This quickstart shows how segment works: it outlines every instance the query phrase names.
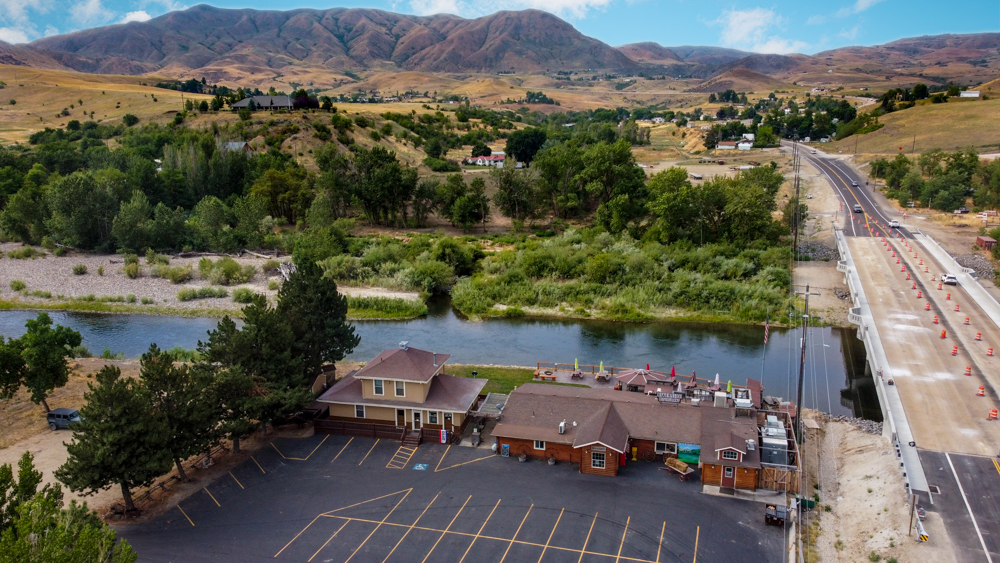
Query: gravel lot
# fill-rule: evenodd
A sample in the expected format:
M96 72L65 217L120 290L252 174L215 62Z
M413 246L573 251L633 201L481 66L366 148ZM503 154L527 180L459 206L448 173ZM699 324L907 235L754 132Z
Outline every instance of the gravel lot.
M201 257L170 259L170 267L191 265L195 273L194 277L185 283L175 284L166 279L151 277L144 257L140 257L144 275L132 280L122 272L124 262L122 254L100 255L69 253L61 258L39 248L46 256L32 259L10 259L6 253L23 247L18 243L2 243L0 248L4 255L0 260L0 299L23 302L27 308L36 303L50 303L82 297L93 294L96 298L135 295L138 307L142 298L153 299L151 306L166 307L174 309L239 309L243 305L233 302L231 296L234 288L245 287L266 295L273 301L278 291L268 289L268 281L281 281L280 273L266 274L260 271L265 259L245 255L234 259L242 265L252 265L257 268L257 273L248 283L226 287L231 297L200 299L181 302L176 297L181 289L211 286L208 280L200 279L197 274L197 264ZM418 294L385 290L380 288L364 288L342 287L341 293L357 296L373 295L418 300ZM14 279L25 282L28 292L37 290L51 292L52 298L39 298L12 291L10 284ZM87 266L87 274L74 275L73 268L77 263ZM103 266L104 274L98 276L98 269Z

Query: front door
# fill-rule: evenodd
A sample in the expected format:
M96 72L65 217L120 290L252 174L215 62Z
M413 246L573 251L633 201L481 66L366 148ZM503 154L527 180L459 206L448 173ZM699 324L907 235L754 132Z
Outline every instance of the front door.
M405 427L405 409L397 409L397 426Z
M735 488L735 468L731 467L723 467L723 477L721 481L721 487Z
M413 411L413 430L421 430L421 411Z

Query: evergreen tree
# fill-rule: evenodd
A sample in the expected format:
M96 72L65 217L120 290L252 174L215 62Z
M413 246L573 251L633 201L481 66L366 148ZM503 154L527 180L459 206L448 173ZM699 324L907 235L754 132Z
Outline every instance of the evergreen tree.
M173 462L169 448L170 430L165 417L153 410L153 400L149 393L139 381L122 377L118 367L105 365L96 375L97 384L88 384L89 391L83 396L87 404L80 410L83 421L74 427L74 441L67 445L68 459L56 472L56 477L74 491L92 494L116 484L120 486L126 511L135 511L130 489L152 484L156 478L168 472Z
M0 465L0 535L6 529L14 525L17 518L17 508L39 494L58 503L62 502L63 494L61 489L58 485L46 484L39 492L38 487L42 480L42 474L33 467L33 457L30 452L25 451L18 463L17 479L15 480L12 466L8 464Z
M41 312L37 317L26 322L27 333L20 338L8 340L5 344L0 337L0 398L9 400L22 385L30 391L32 402L43 405L47 413L50 409L45 397L56 388L64 386L68 381L69 372L68 359L71 355L71 349L81 344L82 338L79 333L69 328L58 325L52 328L52 321L47 313Z

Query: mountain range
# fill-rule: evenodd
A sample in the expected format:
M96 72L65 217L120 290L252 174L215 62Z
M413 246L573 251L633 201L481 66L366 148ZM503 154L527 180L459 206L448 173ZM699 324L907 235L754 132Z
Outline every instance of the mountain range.
M451 15L415 16L370 9L348 9L269 11L218 8L200 5L143 22L132 22L48 37L23 45L0 44L0 63L108 74L153 74L177 78L204 77L213 82L239 83L255 76L279 76L305 72L351 76L363 71L403 70L436 73L529 73L594 70L633 74L641 71L710 81L721 77L766 75L774 82L847 85L914 82L975 84L1000 76L1000 33L932 36L904 39L873 47L847 47L810 55L768 55L715 47L684 46L666 47L650 42L613 47L586 36L556 16L540 10L504 11L471 20Z

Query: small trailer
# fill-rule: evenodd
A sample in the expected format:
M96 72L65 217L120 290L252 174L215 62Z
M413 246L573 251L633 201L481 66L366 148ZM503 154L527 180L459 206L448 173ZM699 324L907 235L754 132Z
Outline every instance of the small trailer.
M686 463L676 458L670 458L664 457L664 463L667 470L678 474L679 479L686 482L690 475L694 472L694 468L691 467Z
M775 525L784 526L788 516L788 507L784 505L771 504L767 504L765 508L765 523L768 525Z

